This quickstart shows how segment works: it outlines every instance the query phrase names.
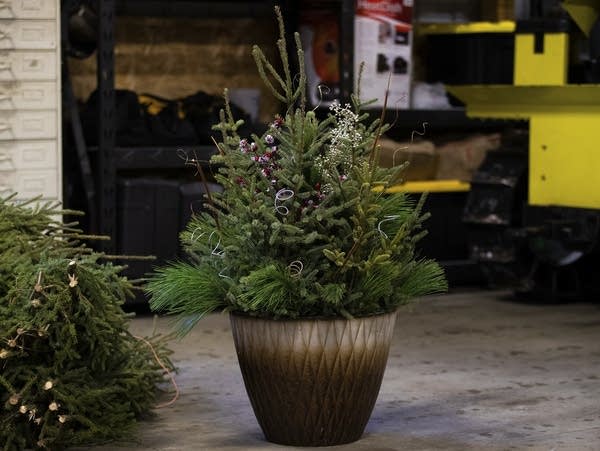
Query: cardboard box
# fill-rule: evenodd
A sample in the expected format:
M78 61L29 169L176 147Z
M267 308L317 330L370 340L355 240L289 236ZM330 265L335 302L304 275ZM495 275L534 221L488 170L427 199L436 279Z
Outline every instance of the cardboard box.
M364 63L360 88L362 101L378 99L371 107L383 107L386 91L389 83L389 91L387 105L390 110L397 109L407 109L410 105L410 96L412 65L412 32L413 0L357 0L356 5L354 35L355 42L354 53L355 83L358 77L361 63Z
M501 135L498 133L490 134L478 134L461 140L449 142L436 147L436 152L439 157L436 179L457 179L463 181L470 181L474 173L480 166L488 152L499 148L501 141Z
M403 176L403 181L411 181L430 180L435 179L437 171L439 158L435 150L435 145L430 141L425 140L413 142L399 142L386 138L381 137L378 142L380 148L379 161L379 166L387 168L397 166L408 162L409 164L404 171Z

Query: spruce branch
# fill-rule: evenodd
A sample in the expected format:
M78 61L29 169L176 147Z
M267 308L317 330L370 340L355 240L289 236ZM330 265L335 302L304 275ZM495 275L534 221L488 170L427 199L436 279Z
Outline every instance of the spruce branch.
M307 102L306 95L306 88L307 80L305 64L305 55L302 47L300 35L297 31L294 35L297 52L297 55L299 67L299 82L296 91L293 96L294 101L299 98L300 100L300 110L305 111Z
M285 103L288 101L287 88L285 81L280 76L276 70L267 59L263 52L258 46L254 46L252 50L252 54L258 69L261 79L270 90L274 97ZM285 94L282 94L274 87L266 73L265 68L281 86Z
M285 81L282 86L286 93L286 100L289 105L292 101L292 91L291 93L292 80L288 55L286 38L284 20L279 7L275 5L275 12L279 30L279 38L276 43L279 51L285 78Z
M371 165L375 166L373 163L377 161L375 157L377 146L380 136L381 138L383 123L384 125L385 116L387 109L387 105L389 93L389 89L391 81L391 72L388 78L387 87L385 92L383 108L382 108L380 120L379 121L377 130L374 136L373 145L370 155L369 162Z

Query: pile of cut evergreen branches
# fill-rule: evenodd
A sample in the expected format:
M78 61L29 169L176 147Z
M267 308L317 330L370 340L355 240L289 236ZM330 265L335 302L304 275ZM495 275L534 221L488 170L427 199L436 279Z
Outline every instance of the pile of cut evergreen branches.
M38 201L18 205L9 199L0 199L0 445L4 450L39 449L63 449L70 446L130 438L138 419L151 411L164 379L164 370L154 357L148 342L158 353L159 359L170 369L166 337L155 336L144 341L134 337L128 332L129 317L121 308L132 287L131 282L119 275L120 269L82 243L83 235L71 224L63 224L59 219L61 212L56 204L42 204Z

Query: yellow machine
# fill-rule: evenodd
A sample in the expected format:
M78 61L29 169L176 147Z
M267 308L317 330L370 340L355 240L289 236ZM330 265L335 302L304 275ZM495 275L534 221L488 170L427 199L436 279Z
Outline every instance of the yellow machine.
M511 265L527 289L536 288L544 296L556 300L591 292L600 293L600 259L597 251L600 227L600 84L568 84L570 35L562 30L519 29L518 25L515 34L514 69L514 81L512 85L478 85L448 86L448 91L466 104L467 115L480 118L525 119L529 120L528 167L526 208L536 214L524 214L522 222L502 231L494 227L482 228L488 243L494 241L496 248L482 244L474 246L476 259L484 263L494 261L507 241L505 237L490 240L490 234L509 233L511 244ZM562 4L584 33L589 33L599 16L600 1L572 0Z
M540 206L557 206L600 209L600 190L598 183L600 168L600 84L568 85L567 78L569 35L564 32L549 32L542 35L533 33L515 33L514 85L451 86L447 89L466 104L467 114L473 117L504 118L511 119L525 118L529 120L529 204ZM572 0L564 5L571 14L575 14L576 22L585 27L584 32L588 32L598 15L599 1Z

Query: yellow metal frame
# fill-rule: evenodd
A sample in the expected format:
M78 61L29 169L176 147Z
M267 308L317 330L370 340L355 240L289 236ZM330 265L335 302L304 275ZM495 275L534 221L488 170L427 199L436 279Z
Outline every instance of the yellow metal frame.
M516 25L514 21L510 21L489 22L450 23L441 23L419 24L415 29L417 33L422 35L433 34L456 34L479 33L512 33L515 31Z
M449 180L412 181L397 185L396 185L387 190L388 193L397 193L401 192L412 193L435 192L464 192L469 191L470 187L469 183L458 180Z
M563 0L561 5L569 14L585 34L588 35L600 14L600 1L596 0Z
M543 35L543 53L534 53L534 43L535 39L534 34L515 34L514 84L518 86L542 85L551 86L566 85L567 77L568 47L568 35L565 33L547 33Z
M600 176L600 85L529 86L493 85L449 86L448 91L466 103L468 116L513 119L530 119L529 165L529 204L543 206L555 205L559 206L600 209L600 188L596 184Z
M600 190L596 184L600 173L600 85L567 85L568 51L568 35L564 33L544 33L543 53L534 53L535 35L516 33L515 38L515 52L514 85L489 85L448 87L449 92L466 103L467 115L475 117L518 119L528 119L530 132L529 151L529 204L540 206L557 206L600 209ZM584 29L590 26L590 16L597 17L600 7L600 0L565 0L563 5L572 15L579 15L575 19Z

